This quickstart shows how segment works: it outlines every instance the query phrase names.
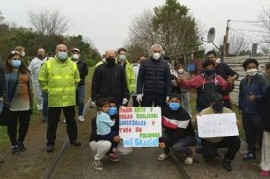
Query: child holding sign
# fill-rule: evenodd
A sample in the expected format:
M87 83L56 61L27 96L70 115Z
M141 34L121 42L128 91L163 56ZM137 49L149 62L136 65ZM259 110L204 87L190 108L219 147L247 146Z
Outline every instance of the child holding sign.
M186 111L186 110L181 107L180 102L180 95L176 94L173 94L169 100L168 106L163 109L162 112L162 125L164 129L163 133L162 131L162 136L159 141L160 141L159 146L164 149L164 153L163 153L156 159L160 160L164 160L171 155L170 150L170 146L172 150L174 152L184 153L186 156L184 163L190 166L193 162L192 153L193 153L190 147L190 146L195 145L196 142L193 129L191 123L190 116Z

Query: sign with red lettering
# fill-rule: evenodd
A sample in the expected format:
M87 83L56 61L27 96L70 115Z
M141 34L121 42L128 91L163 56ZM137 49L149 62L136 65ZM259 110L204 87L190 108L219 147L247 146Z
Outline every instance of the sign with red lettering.
M161 119L161 108L159 107L120 107L119 112L119 134L120 136L123 140L124 147L158 147L159 143L159 136L160 138L162 134Z

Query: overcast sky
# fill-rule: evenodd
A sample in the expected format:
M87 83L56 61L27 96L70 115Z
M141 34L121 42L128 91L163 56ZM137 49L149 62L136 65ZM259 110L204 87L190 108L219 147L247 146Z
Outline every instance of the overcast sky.
M142 14L145 9L152 9L157 6L165 3L165 0L76 0L74 1L64 0L0 0L0 9L8 22L14 21L19 26L29 27L30 25L28 21L27 12L30 10L36 11L43 9L59 10L62 15L67 17L70 21L71 27L67 34L76 35L80 34L91 39L101 54L104 53L105 49L116 49L122 46L128 37L128 33L131 21L135 16ZM181 0L180 3L187 6L190 10L190 12L200 23L202 28L207 31L210 27L216 27L216 36L215 43L219 43L220 40L225 32L226 23L228 19L244 21L257 20L258 13L264 8L270 8L270 0ZM235 29L256 29L256 27L243 23L232 22L231 27ZM244 33L248 32L240 31Z

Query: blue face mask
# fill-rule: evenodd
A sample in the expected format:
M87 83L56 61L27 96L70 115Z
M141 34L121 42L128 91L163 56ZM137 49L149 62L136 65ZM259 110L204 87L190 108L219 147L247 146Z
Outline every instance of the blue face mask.
M109 107L108 114L111 116L115 115L117 112L117 108L115 107Z
M63 52L61 51L57 53L57 55L58 59L62 60L66 60L68 55L67 56L67 52Z
M174 111L178 110L180 108L180 104L175 102L170 102L169 105L170 109Z
M10 63L13 68L19 68L21 64L21 60L17 59L15 60L11 60L11 62Z

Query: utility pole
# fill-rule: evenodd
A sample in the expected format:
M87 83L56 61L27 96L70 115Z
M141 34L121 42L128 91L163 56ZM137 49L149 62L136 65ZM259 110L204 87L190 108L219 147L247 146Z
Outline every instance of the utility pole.
M228 42L229 28L229 22L232 20L227 20L226 32L224 38L222 52L222 58L221 59L223 63L224 61L224 57L228 56L229 46Z

